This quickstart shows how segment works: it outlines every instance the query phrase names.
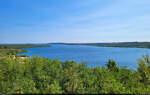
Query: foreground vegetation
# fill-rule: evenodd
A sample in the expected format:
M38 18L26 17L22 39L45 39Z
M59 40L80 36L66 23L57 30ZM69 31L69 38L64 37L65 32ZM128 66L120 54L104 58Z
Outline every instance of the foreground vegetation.
M72 45L87 45L92 46L105 47L124 47L137 48L150 48L150 42L118 42L116 43L63 43L61 44Z
M27 57L23 59L19 57L14 58L15 54L10 54L9 56L3 57L0 58L0 93L3 94L57 94L73 94L71 93L78 94L99 94L97 93L106 94L110 93L113 94L149 94L150 92L150 60L148 56L143 56L143 59L139 59L138 62L139 66L136 71L135 71L121 67L118 67L115 61L111 60L109 60L106 66L107 67L102 67L88 68L86 63L78 64L74 61L70 61L62 62L57 59L56 60L52 60L47 58L42 58L38 56L35 56L31 58Z

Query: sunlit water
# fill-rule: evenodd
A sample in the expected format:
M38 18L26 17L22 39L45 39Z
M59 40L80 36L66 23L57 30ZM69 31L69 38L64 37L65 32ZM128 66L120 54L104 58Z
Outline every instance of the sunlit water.
M42 57L50 58L51 59L55 59L57 58L62 61L70 60L75 61L79 63L83 62L87 62L88 63L88 67L94 67L98 66L103 67L101 66L106 66L105 64L107 63L109 59L112 59L116 61L119 67L120 66L126 66L131 69L136 70L138 66L137 61L138 58L142 58L142 54L150 54L150 49L142 48L126 48L108 47L99 47L91 46L73 45L68 45L56 44L52 44L52 47L45 47L31 48L27 48L28 52L27 53L23 53L20 55L25 55L23 54L30 56L38 55Z

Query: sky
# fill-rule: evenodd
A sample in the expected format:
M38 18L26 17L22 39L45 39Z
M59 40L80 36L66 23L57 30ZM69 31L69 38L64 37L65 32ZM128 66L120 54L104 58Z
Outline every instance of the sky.
M47 43L56 42L77 43L108 42L141 41L150 41L150 0L0 0L0 43Z

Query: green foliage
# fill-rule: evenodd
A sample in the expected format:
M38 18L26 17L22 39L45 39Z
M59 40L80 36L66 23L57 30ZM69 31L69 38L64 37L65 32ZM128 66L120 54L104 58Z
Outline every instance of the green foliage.
M137 72L123 68L119 68L116 63L115 61L110 60L107 65L107 68L102 68L98 67L92 68L88 68L85 63L79 64L73 61L60 62L58 59L54 60L38 57L40 56L34 56L36 57L28 58L22 60L18 57L15 59L11 57L10 58L6 58L0 59L0 92L6 94L31 94L29 93L38 94L38 93L45 94L99 94L97 93L105 94L141 94L150 93L150 88L149 84L150 80L149 72L150 74L149 66L146 60L144 59L150 60L147 57L142 60L142 58L139 62L139 67Z
M107 68L111 71L118 72L119 70L119 68L114 60L109 60L107 66Z
M145 85L149 85L150 83L150 60L148 55L144 56L143 55L143 59L139 59L139 64L138 71L141 76L142 77L141 82L145 83Z

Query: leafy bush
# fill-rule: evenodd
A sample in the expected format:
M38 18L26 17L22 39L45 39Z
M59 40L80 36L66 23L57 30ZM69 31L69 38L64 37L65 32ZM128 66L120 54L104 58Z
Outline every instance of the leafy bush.
M150 93L150 69L149 62L149 58L145 56L144 55L144 59L140 59L139 62L139 66L138 71L128 70L130 69L122 68L118 67L115 61L110 60L107 64L106 68L97 67L93 68L88 68L86 64L85 63L79 64L73 61L60 62L58 59L54 60L53 60L46 58L42 58L38 56L34 56L34 57L21 60L20 57L16 57L16 60L12 57L7 57L0 59L0 93L5 94L59 94L111 94L143 94Z

